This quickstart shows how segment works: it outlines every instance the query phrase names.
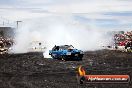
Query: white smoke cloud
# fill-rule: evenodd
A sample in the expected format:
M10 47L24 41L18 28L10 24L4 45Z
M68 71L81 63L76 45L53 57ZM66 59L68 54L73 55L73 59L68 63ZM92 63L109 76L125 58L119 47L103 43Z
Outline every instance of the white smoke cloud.
M55 45L72 45L76 48L84 50L84 51L89 50L94 50L101 49L102 47L102 45L107 45L107 42L105 42L109 40L105 39L107 38L107 36L104 37L105 32L99 30L93 25L88 25L90 26L84 25L76 21L70 16L48 16L46 17L40 18L36 18L28 20L23 21L23 22L20 28L17 30L16 35L15 41L16 43L13 47L13 52L18 53L23 53L28 52L28 49L30 46L31 41L44 41L46 48L47 46L46 55L45 55L47 58L48 51Z

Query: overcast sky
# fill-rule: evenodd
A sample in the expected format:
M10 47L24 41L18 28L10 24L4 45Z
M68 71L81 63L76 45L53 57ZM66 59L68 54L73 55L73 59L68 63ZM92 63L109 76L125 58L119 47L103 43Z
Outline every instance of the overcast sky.
M132 0L0 0L0 13L1 19L6 19L14 21L18 20L31 19L35 17L43 17L51 15L55 15L66 16L64 15L70 16L75 20L83 24L93 24L100 28L105 29L107 28L112 29L132 29Z

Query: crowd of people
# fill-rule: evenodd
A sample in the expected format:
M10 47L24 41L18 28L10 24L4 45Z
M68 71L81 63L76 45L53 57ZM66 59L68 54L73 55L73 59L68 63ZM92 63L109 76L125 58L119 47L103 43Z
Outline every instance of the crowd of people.
M119 47L117 46L124 46L126 50L128 47L132 49L132 31L129 32L122 32L115 34L114 38L115 42L116 49L117 48Z
M9 38L8 38L1 36L0 39L0 54L8 53L9 48L13 45L13 39Z

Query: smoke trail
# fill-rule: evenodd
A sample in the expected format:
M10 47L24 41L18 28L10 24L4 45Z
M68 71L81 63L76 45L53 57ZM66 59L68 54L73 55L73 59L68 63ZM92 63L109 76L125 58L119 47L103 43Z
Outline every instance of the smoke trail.
M18 31L17 29L15 41L16 43L13 47L13 52L18 53L23 53L28 52L28 47L30 46L30 42L36 40L41 41L45 41L43 42L47 44L45 45L47 48L45 56L47 57L48 51L50 49L55 45L63 45L68 44L72 45L76 48L81 49L86 51L87 50L94 50L101 49L102 44L103 45L107 45L106 38L109 36L105 36L105 34L104 32L97 29L98 28L94 28L91 26L87 27L87 26L81 24L70 17L64 16L65 17L57 16L48 16L50 17L37 18L23 21L22 26L21 26Z

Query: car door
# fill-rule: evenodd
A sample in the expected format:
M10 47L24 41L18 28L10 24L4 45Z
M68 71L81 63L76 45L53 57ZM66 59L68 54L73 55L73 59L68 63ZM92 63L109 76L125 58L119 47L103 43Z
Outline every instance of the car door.
M60 57L59 56L59 46L56 46L52 51L52 56L54 56L56 58Z

